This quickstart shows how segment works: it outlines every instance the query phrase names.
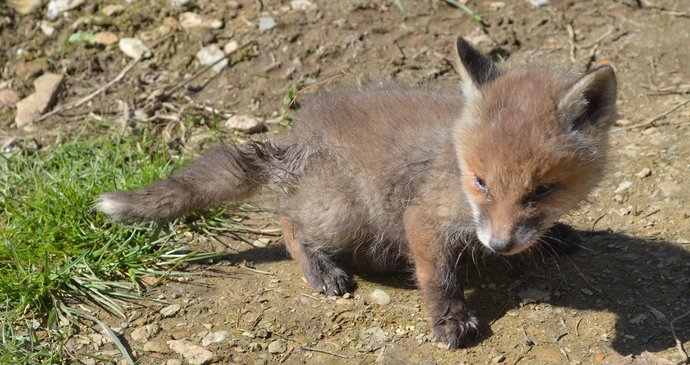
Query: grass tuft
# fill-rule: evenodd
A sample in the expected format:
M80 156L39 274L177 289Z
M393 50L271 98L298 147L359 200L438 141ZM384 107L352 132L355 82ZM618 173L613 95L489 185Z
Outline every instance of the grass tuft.
M0 313L2 317L0 345L0 363L24 364L42 362L52 363L62 356L59 344L72 320L80 315L72 306L79 302L90 302L124 318L121 300L141 300L142 277L178 274L175 268L182 262L210 257L216 254L198 254L179 248L174 233L163 233L155 226L129 226L113 224L105 215L93 211L93 201L98 194L115 189L125 189L145 184L168 174L174 167L165 151L149 141L108 137L91 140L75 140L60 146L50 153L29 153L25 151L11 155L0 155Z

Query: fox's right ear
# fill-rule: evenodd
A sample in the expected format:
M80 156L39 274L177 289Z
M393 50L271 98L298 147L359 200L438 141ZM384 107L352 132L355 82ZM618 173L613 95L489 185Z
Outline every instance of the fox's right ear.
M493 61L488 57L484 55L476 49L462 37L458 37L456 42L458 57L459 55L458 71L461 77L462 89L463 93L466 98L471 100L482 95L478 88L483 84L499 75L500 71Z

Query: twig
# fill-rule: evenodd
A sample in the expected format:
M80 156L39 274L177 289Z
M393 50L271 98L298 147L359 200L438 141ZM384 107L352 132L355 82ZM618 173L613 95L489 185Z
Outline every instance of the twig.
M348 356L332 352L331 351L322 349L304 346L299 346L300 350L315 352L327 354L341 358L349 358Z
M274 274L270 272L256 269L252 268L242 264L241 264L237 267L253 272L266 275L273 276Z
M592 42L586 45L579 46L578 48L589 48L597 45L600 43L607 37L614 32L615 28L612 27L606 32L601 36Z
M328 83L334 80L349 74L348 70L342 69L339 73L326 79L304 87L296 91L294 96L286 108L283 113L284 114L292 107L301 93L306 90L315 87L319 86L323 84Z
M573 63L577 63L576 54L576 35L573 27L572 22L571 22L566 25L566 29L569 37L570 49L570 58Z
M584 317L580 317L580 318L577 322L575 327L575 331L576 335L577 336L579 337L580 335L579 330L579 326L582 321Z
M624 127L618 128L618 130L628 130L632 129L643 128L652 125L659 120L662 119L668 115L686 104L690 102L690 99L685 99L687 100L682 101L666 111L656 116L651 118L644 122Z
M121 71L114 79L102 86L98 89L90 94L75 102L69 103L56 108L51 111L44 114L37 118L35 121L41 121L51 116L80 106L89 101L100 94L104 92L116 83L122 80L127 73L138 63L141 61L142 57L138 57L132 61L124 68Z
M689 315L690 315L690 310L682 315L677 317L670 321L670 328L674 339L676 343L676 348L681 356L681 360L678 361L674 364L677 365L686 364L689 358L687 353L683 347L683 343L678 338L674 327L674 323L679 320Z
M291 355L294 350L294 347L291 346L285 354L279 361L279 363L281 363L285 362L290 355Z

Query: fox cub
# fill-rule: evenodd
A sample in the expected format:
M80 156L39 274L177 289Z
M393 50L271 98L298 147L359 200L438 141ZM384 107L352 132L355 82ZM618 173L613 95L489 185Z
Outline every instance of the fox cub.
M289 136L271 141L221 147L194 161L169 178L137 190L106 193L98 197L97 209L119 221L164 221L229 200L243 199L267 184L275 188L284 242L312 288L329 295L341 295L349 291L350 277L333 261L333 255L344 250L353 251L355 260L381 272L407 261L413 265L427 311L432 318L434 339L453 347L468 346L478 335L478 321L466 304L457 268L461 256L480 247L504 255L514 255L544 243L558 231L557 219L578 205L601 179L605 164L609 129L616 116L616 79L611 66L601 66L582 74L556 73L536 66L504 71L462 38L457 38L458 69L462 80L458 90L440 92L397 88L335 92L316 99L303 109Z

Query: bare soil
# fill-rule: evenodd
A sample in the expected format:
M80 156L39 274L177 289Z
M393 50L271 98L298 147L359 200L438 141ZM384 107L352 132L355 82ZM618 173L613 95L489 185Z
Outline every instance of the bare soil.
M98 309L93 313L120 332L141 364L159 364L183 357L169 349L166 341L185 338L198 345L208 332L228 331L227 339L206 347L215 354L215 363L404 364L618 364L624 356L652 352L651 356L675 362L681 358L669 326L671 320L690 310L690 105L684 104L690 96L690 5L686 0L553 1L539 9L527 1L469 1L465 4L482 16L482 24L443 1L405 1L406 14L392 0L312 1L318 8L307 12L293 9L287 0L230 1L192 0L188 8L175 8L163 1L88 2L54 23L56 34L47 37L37 25L46 11L22 17L0 4L0 85L23 97L33 92L32 79L45 70L66 75L59 105L86 95L115 77L130 61L117 48L66 42L72 33L110 31L121 37L139 37L153 50L153 58L140 62L120 81L88 103L18 130L13 123L15 109L0 106L0 139L5 149L24 144L48 151L60 138L108 133L153 133L173 151L199 152L213 144L247 139L246 135L222 127L229 114L258 116L269 128L261 138L285 132L291 123L283 117L287 89L299 90L297 103L306 102L314 90L364 84L395 83L425 87L451 87L459 81L453 69L455 36L463 35L509 65L536 62L560 68L581 70L603 62L614 65L620 82L619 107L622 118L612 130L612 160L609 174L589 202L567 219L581 232L585 248L568 257L530 256L514 259L488 257L466 264L467 298L482 320L481 342L467 349L449 350L430 342L431 323L420 306L422 300L411 275L369 276L350 269L358 286L349 298L330 298L316 293L303 281L299 266L290 260L278 236L269 236L269 247L256 247L232 237L207 238L195 248L228 252L222 260L185 268L200 275L170 280L150 290L150 296L182 306L179 312L163 319L160 304L128 303L130 320L115 318ZM241 45L225 72L201 74L165 100L155 97L203 69L194 56L203 45L218 44L221 48L232 39ZM99 328L84 327L66 345L75 360L122 363L116 347L98 337ZM223 21L220 29L187 30L176 21L185 10ZM271 213L243 211L228 214L256 228L277 228ZM162 330L141 343L130 338L132 330L156 323ZM690 347L690 317L673 324L679 341ZM368 298L373 289L383 289L390 297L390 304L377 305ZM262 33L258 28L260 16L273 16L278 26ZM101 10L108 3L124 5L122 11L107 17ZM269 194L253 203L270 211ZM270 354L268 346L281 340L287 347ZM260 236L247 235L249 244Z

